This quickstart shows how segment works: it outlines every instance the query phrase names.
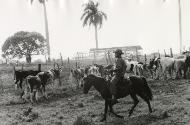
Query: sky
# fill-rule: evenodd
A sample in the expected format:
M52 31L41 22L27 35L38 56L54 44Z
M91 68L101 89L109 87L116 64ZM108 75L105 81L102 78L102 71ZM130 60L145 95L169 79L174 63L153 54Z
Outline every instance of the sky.
M161 0L95 0L100 2L100 10L106 13L108 18L103 24L102 28L98 30L99 48L110 47L116 47L134 45L141 45L144 53L150 53L159 51L163 53L165 48L167 53L171 47L174 53L179 53L179 36L178 0ZM95 48L95 38L94 27L83 27L80 19L83 12L83 4L89 0L48 0L47 4L47 8L51 54L51 58L59 58L59 54L62 53L63 58L72 57L78 52L88 52L90 48ZM0 13L1 17L0 22L0 46L2 46L5 40L10 36L19 31L35 31L40 33L45 36L45 34L43 6L39 4L38 0L34 0L34 2L31 6L30 0L0 0ZM182 34L183 48L188 49L190 46L190 0L181 0L182 14Z

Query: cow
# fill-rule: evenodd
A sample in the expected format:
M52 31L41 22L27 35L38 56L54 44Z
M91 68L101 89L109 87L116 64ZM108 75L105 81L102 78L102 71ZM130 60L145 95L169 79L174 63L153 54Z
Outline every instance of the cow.
M143 68L146 69L150 72L152 78L154 79L154 75L156 75L157 70L159 66L159 62L157 60L161 59L160 58L156 58L158 57L150 59L149 63L147 67L148 68ZM156 77L156 79L157 79L157 78Z
M18 86L21 90L22 88L22 83L25 78L30 75L34 76L38 74L38 73L42 71L38 70L36 71L34 70L29 70L25 71L21 70L14 70L14 75L15 87L17 90Z
M85 73L85 69L81 68L77 68L79 69L71 69L70 74L70 75L72 82L74 82L76 85L76 89L78 89L81 83L83 76L84 78Z
M190 68L190 56L187 56L185 62L188 68Z
M125 60L127 66L126 71L127 72L134 73L135 75L142 76L143 74L143 63L141 62L133 61L129 60Z
M182 69L183 71L183 78L186 78L186 72L188 71L189 59L190 59L189 56L183 55L182 55L178 57L174 60L174 68L176 72L176 78L178 78L180 74L181 77L182 75Z
M167 71L168 71L171 78L172 80L172 77L174 69L174 58L168 57L163 57L161 58L157 58L159 59L155 60L157 64L158 63L159 66L157 67L160 67L162 75L163 77L164 75L164 79L167 79L167 73L166 75Z
M46 72L40 72L35 76L30 75L26 77L25 90L23 90L20 97L22 98L23 95L29 91L30 95L30 101L33 103L34 102L33 99L35 96L35 100L38 101L36 94L38 92L42 92L43 96L47 99L47 95L45 91L45 87L47 84L49 80L50 78L51 80L51 74L49 72L45 71Z
M32 76L30 75L26 77L26 79L25 92L23 91L21 94L21 99L24 94L25 93L28 93L29 90L30 96L30 101L33 103L34 102L33 99L35 96L35 100L38 101L36 94L37 91L41 91L42 86L41 79L37 76Z
M99 67L98 67L95 65L90 65L92 66L87 66L85 70L85 74L88 75L92 74L96 76L101 76L100 72L99 71Z
M63 70L60 68L58 69L50 69L46 71L40 72L37 74L40 78L41 76L41 80L43 77L43 83L46 85L51 84L49 85L54 86L54 81L57 79L61 80L60 79L60 72Z
M104 66L103 65L95 64L93 65L97 67L98 67L98 72L99 72L101 77L103 77L104 71Z

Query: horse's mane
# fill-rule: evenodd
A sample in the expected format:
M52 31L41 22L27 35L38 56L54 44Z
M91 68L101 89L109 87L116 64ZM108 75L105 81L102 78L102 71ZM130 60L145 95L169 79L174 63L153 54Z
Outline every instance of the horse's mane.
M99 81L96 83L99 83L104 84L104 82L107 86L106 82L107 83L106 79L101 77L102 76L97 76L93 74L91 74L87 76L92 79L94 82Z

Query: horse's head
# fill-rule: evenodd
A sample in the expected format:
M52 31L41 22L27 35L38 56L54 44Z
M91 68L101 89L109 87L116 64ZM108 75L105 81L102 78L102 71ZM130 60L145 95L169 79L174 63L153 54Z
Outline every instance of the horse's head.
M83 93L86 94L87 94L90 89L92 85L92 82L91 75L87 76L85 76L82 81L81 84L81 85L83 88Z

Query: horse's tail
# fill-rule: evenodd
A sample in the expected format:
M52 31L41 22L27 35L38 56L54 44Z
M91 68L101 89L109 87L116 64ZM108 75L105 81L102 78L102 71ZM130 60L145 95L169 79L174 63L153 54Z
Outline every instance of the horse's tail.
M146 79L143 77L142 78L143 82L144 81L145 88L144 86L145 92L149 100L152 100L153 99L153 95L151 90L147 83Z

